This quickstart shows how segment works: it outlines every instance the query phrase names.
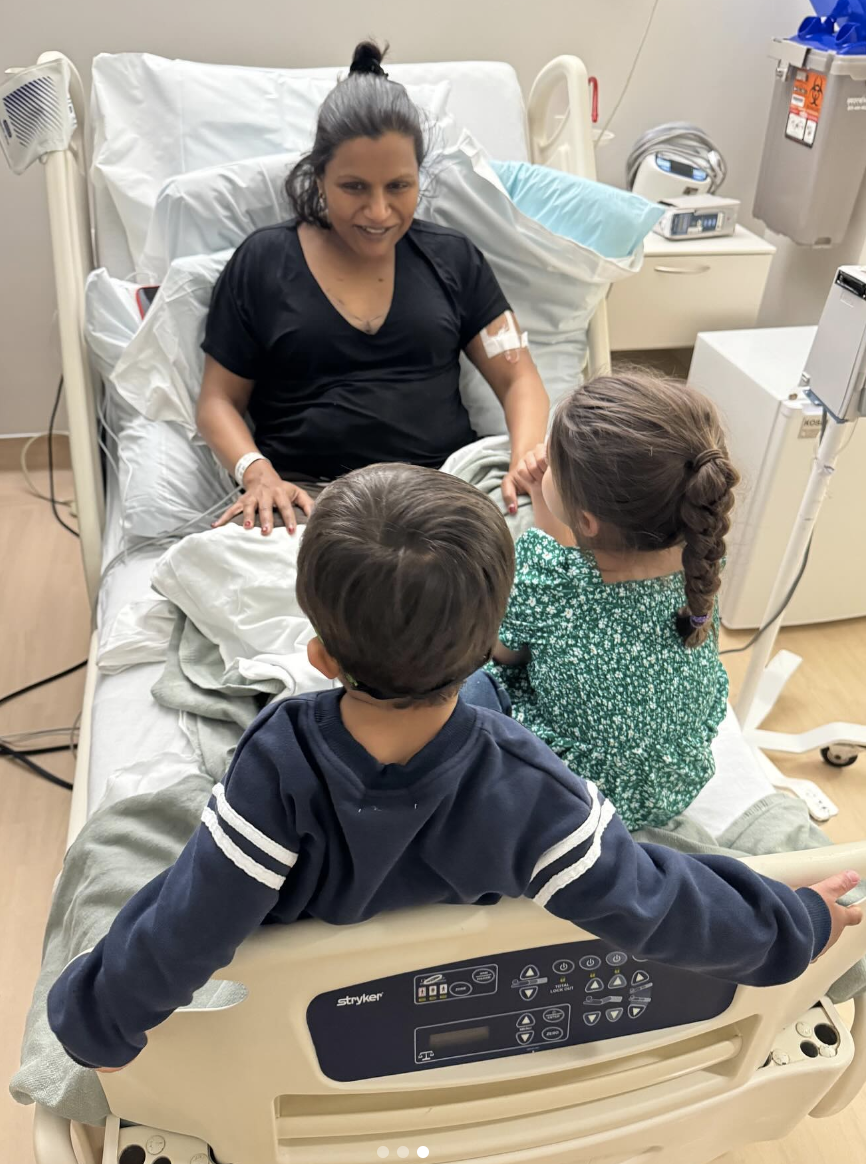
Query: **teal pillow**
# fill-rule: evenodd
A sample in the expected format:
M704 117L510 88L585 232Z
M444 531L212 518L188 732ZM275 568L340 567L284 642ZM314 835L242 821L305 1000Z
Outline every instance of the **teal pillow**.
M521 211L551 231L592 249L606 258L621 259L632 255L662 215L664 208L641 197L608 185L547 167L526 162L492 162L492 166L510 197Z

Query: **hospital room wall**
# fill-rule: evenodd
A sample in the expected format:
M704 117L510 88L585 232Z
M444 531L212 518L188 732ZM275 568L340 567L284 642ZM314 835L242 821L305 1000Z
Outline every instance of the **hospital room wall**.
M277 66L308 66L347 61L354 42L370 33L391 40L394 60L499 59L514 63L526 94L539 68L559 53L579 54L601 82L601 118L604 122L621 91L653 6L653 0L444 0L425 5L398 0L327 0L323 3L288 3L284 0L148 0L146 4L122 4L115 0L41 1L19 6L5 28L0 67L31 64L44 49L60 49L76 63L88 83L90 59L98 52L142 51L208 61ZM684 119L699 123L717 140L729 163L727 192L742 198L748 222L773 75L765 47L773 35L790 35L808 9L807 0L735 0L709 4L686 0L658 0L654 21L632 82L613 124L616 139L599 153L600 178L619 185L628 149L640 132L664 121ZM60 369L43 177L38 165L18 179L0 164L0 377L0 435L45 429Z

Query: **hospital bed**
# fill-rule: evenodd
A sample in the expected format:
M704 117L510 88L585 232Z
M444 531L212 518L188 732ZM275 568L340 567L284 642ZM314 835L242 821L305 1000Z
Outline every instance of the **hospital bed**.
M850 1029L825 995L829 985L866 952L866 932L848 931L837 947L791 985L767 990L744 989L636 960L524 902L505 902L492 908L433 908L339 929L308 922L255 935L220 976L244 986L244 1000L222 1009L180 1012L151 1034L147 1053L120 1074L101 1076L113 1114L103 1132L72 1124L37 1106L33 1136L38 1164L181 1164L335 1164L412 1157L491 1164L702 1164L741 1144L784 1136L804 1115L829 1116L849 1103L866 1078L866 1008L858 1002ZM100 389L83 340L84 280L98 261L123 278L116 219L87 181L87 116L81 82L70 64L68 84L78 126L69 148L46 155L45 164L73 469L85 574L96 621L87 675L69 833L70 842L99 802L112 771L154 750L183 746L176 716L156 707L149 693L159 668L142 666L112 676L96 672L100 628L127 602L145 592L156 550L119 560L99 586L104 567L118 558L118 494L116 477L100 456L97 419ZM508 65L470 62L392 67L399 81L451 81L451 109L499 159L530 159L594 179L595 172L586 70L575 57L559 57L538 74L525 110L515 74ZM850 866L866 877L866 844L754 860L756 869L805 884ZM603 303L590 326L589 363L594 371L609 361Z

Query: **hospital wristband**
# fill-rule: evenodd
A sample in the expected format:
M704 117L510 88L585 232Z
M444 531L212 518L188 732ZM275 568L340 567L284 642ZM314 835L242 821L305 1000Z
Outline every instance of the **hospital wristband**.
M257 451L253 451L243 455L237 462L234 469L234 476L239 486L243 486L243 477L248 468L255 462L259 460L266 460L263 454Z

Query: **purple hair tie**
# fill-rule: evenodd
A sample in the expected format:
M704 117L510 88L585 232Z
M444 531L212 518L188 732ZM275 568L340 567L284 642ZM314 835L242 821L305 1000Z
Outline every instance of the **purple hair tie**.
M709 615L705 615L697 616L691 615L689 619L691 626L696 628L704 625L709 620Z

